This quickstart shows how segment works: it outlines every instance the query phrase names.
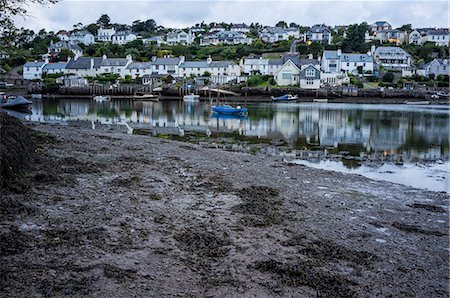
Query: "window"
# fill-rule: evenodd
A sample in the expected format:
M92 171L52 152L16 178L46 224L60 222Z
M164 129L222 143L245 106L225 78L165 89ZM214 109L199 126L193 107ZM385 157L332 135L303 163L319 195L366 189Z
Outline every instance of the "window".
M363 64L364 68L366 65L365 61Z
M120 72L122 70L119 68L118 67L117 72Z
M305 74L306 77L314 77L315 75L315 70L313 69L306 69Z
M313 85L314 84L314 80L312 79L307 79L306 82L307 85Z
M346 65L349 66L349 62L347 62Z
M159 65L156 65L155 68L157 70L159 70Z
M292 77L292 73L290 72L283 72L282 75L282 79L291 79Z
M355 61L354 66L357 66L357 63Z

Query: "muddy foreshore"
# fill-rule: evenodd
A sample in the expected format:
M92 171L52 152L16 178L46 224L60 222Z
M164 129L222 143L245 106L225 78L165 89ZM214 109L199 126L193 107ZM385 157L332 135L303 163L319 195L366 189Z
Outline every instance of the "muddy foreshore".
M36 162L27 173L24 187L15 191L2 190L0 210L1 286L0 297L51 297L55 296L122 297L318 297L363 297L384 296L449 297L449 196L443 193L431 192L346 174L323 171L283 162L281 158L225 151L192 144L139 135L130 135L116 127L102 126L93 130L89 127L42 124L26 124L39 132L42 144L35 150Z

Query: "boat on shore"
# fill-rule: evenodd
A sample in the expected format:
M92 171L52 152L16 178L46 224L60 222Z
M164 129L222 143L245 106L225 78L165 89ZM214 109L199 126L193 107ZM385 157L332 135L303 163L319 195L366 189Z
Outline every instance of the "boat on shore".
M192 93L191 94L185 95L183 97L183 101L188 102L194 102L199 101L200 96L198 95L196 95Z
M142 95L135 95L133 96L133 100L138 101L159 101L159 99L158 95L150 94L144 94Z
M0 108L9 109L14 109L21 110L29 108L32 103L32 102L28 100L22 96L9 96L5 102L0 103Z
M229 105L216 105L211 107L212 112L215 113L223 115L240 115L244 116L248 114L248 109L243 107L239 106L234 107Z
M448 93L442 92L438 92L435 94L431 95L432 100L433 99L450 98L450 94Z
M111 97L109 96L97 95L96 97L94 94L93 99L96 101L101 102L106 101L110 101L111 99Z
M431 103L428 101L405 101L405 104L410 105L428 105Z
M326 98L317 98L313 99L313 102L323 103L327 103L328 101L328 99Z
M287 94L280 96L276 97L272 96L271 99L274 101L287 101L294 100L298 99L298 96L296 95Z

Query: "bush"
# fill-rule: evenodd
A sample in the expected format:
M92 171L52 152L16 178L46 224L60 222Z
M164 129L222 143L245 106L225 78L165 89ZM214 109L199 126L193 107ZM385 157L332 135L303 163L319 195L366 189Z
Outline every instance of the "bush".
M438 87L449 87L449 82L447 81L438 81L437 84Z
M392 83L394 79L394 75L393 73L389 71L390 72L385 73L382 79L383 82Z

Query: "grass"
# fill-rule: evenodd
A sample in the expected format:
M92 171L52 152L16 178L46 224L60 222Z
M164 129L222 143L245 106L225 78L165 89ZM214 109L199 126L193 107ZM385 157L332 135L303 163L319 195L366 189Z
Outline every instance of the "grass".
M379 87L379 83L375 82L363 82L363 85L364 89L375 89Z

